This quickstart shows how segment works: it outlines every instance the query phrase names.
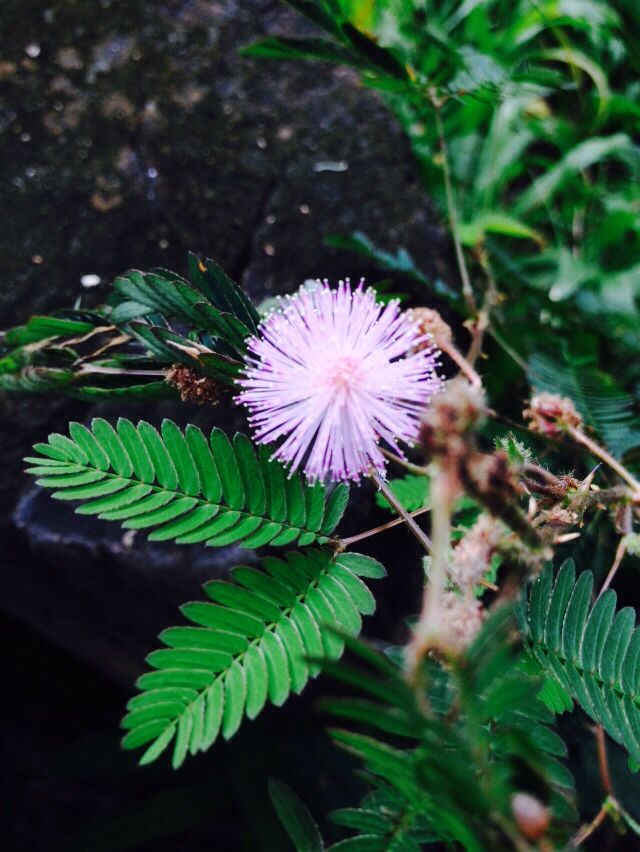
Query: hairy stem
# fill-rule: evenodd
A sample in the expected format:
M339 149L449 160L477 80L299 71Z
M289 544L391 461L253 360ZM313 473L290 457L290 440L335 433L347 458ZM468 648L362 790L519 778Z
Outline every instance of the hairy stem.
M372 468L370 475L387 501L398 514L401 519L426 551L430 553L432 548L432 544L429 538L420 528L416 523L413 518L404 508L395 496L384 479Z
M608 816L620 813L620 807L615 799L612 795L608 795L604 801L599 811L591 822L581 827L571 840L570 847L575 849L582 845L599 827L605 820Z
M595 729L595 734L598 758L599 771L602 784L605 793L608 797L613 794L613 787L609 768L605 734L602 725L598 724Z

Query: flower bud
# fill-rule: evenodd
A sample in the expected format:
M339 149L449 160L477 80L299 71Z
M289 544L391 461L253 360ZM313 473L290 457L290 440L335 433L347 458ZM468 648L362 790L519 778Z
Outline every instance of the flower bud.
M558 437L569 428L580 428L583 422L582 417L577 411L573 402L569 398L545 392L533 397L528 408L523 413L523 417L531 421L530 426L532 430L551 437Z
M425 307L413 308L409 313L411 317L418 323L419 329L421 334L427 334L431 336L436 345L440 347L451 342L453 336L451 328L443 319L437 310Z
M421 425L421 438L428 457L455 454L459 441L467 435L483 416L484 407L484 394L480 389L466 382L454 379L447 383L443 393L434 395L431 405L423 417Z
M511 807L514 820L520 831L528 840L535 841L542 839L548 828L550 821L550 812L537 798L527 793L521 792L512 796Z

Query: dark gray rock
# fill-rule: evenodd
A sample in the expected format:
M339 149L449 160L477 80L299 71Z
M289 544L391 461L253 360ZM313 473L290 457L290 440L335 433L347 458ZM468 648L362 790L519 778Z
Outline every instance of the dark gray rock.
M95 304L107 296L109 280L126 268L163 265L183 272L188 248L216 257L258 299L292 290L305 279L372 273L352 256L323 246L325 235L362 229L385 248L407 247L426 271L443 274L444 240L424 197L406 142L374 92L362 89L352 73L327 66L260 62L239 57L238 48L265 34L306 32L306 24L279 3L245 0L107 4L99 15L91 3L57 4L46 10L36 1L21 4L21 23L4 5L0 12L0 32L12 32L0 70L8 94L0 111L0 177L7 188L2 206L13 213L0 232L0 260L6 285L0 294L0 325L6 326L82 298L83 304ZM6 477L0 491L6 558L0 570L0 605L119 679L131 680L158 630L175 619L177 605L197 593L201 581L225 572L238 558L238 552L150 545L124 537L118 528L80 516L34 491L20 472L22 456L51 430L64 430L69 418L85 419L93 413L81 404L37 399L0 400L0 429ZM152 410L101 405L100 414L114 418L123 413L155 420L167 414L182 422L193 416L206 425L229 422L219 409L197 410L165 403ZM101 284L88 290L79 283L85 274L100 275Z

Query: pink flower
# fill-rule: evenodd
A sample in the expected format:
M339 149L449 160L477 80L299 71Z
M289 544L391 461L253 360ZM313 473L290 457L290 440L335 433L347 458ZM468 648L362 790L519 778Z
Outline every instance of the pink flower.
M292 472L302 466L310 479L357 480L372 468L383 472L385 460L377 444L380 438L401 455L397 440L411 442L417 437L420 413L441 384L436 372L437 353L412 319L393 302L384 306L376 302L374 290L363 290L363 281L353 292L348 279L332 291L326 281L312 291L303 289L286 300L285 308L263 319L257 336L248 340L248 366L238 383L244 388L237 399L251 411L250 421L258 443L269 443L284 439L273 456L290 465Z

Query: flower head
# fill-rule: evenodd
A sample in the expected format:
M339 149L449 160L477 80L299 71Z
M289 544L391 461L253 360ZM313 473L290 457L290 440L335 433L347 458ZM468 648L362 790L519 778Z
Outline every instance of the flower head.
M377 443L381 438L398 453L397 439L411 442L417 437L420 414L433 393L440 388L435 348L416 346L428 340L419 330L416 323L393 302L386 305L377 304L374 291L363 289L363 282L353 291L348 279L332 291L326 281L312 290L303 289L287 300L284 309L268 316L259 326L258 335L248 341L248 366L239 382L243 389L238 398L251 412L250 420L258 442L268 443L284 439L273 456L290 464L293 471L302 466L309 478L357 479L373 467L382 472L385 461Z

